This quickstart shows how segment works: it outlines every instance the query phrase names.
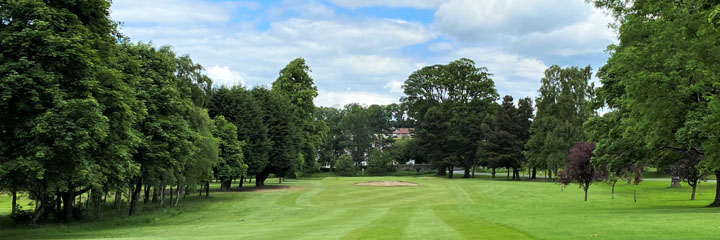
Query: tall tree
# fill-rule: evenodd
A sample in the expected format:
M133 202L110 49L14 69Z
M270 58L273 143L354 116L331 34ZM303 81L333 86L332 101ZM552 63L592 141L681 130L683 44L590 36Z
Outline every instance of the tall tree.
M268 164L261 172L256 175L256 186L263 186L265 181L270 174L274 174L279 177L294 176L296 168L301 164L298 161L298 149L300 149L299 140L301 134L293 121L293 106L286 95L282 95L274 90L269 90L262 87L256 87L251 92L255 100L261 108L263 122L268 128L268 139L270 143L270 147L268 153Z
M562 68L555 65L545 70L545 76L541 81L540 95L536 100L537 111L536 116L531 125L531 135L526 145L525 155L529 160L529 166L546 168L550 174L555 173L564 166L564 160L569 150L575 143L586 139L583 128L583 124L594 112L589 100L594 96L593 85L589 83L591 76L591 70L589 66L581 69L576 67Z
M220 87L213 92L209 111L211 116L216 116L220 115L224 116L226 120L234 124L237 128L238 140L245 142L243 149L244 162L248 165L247 171L247 175L254 176L261 174L269 162L268 155L271 148L271 143L268 137L268 126L263 121L263 109L253 97L252 93L241 87L236 86L231 88Z
M314 81L309 74L310 70L303 58L297 58L292 61L284 68L280 72L279 76L272 85L272 89L288 97L294 106L294 120L299 128L301 133L301 147L300 151L304 157L303 163L300 167L303 172L313 172L319 167L316 161L316 150L325 136L327 129L323 122L314 120L313 115L316 109L313 100L318 94Z
M717 140L720 133L717 127L717 112L714 107L717 103L720 62L720 30L717 26L718 3L714 1L697 0L685 1L635 1L631 5L619 0L591 1L598 7L610 10L619 23L619 44L608 47L611 54L608 62L604 81L616 83L617 89L624 90L611 100L620 104L627 114L622 116L622 121L632 123L629 127L639 134L639 138L649 151L652 158L658 158L671 152L680 152L680 156L700 155L702 159L701 165L720 177L719 150ZM710 206L720 206L720 184L717 184L716 198ZM690 151L694 154L682 154Z
M478 122L492 112L492 103L497 97L494 85L486 68L482 67L476 67L472 60L463 58L452 62L446 65L438 65L428 66L414 72L410 75L403 86L406 96L402 100L408 107L408 116L418 121L418 128L422 127L427 110L432 107L442 107L444 110L437 110L449 115L445 118L448 122L446 149L451 152L450 157L460 163L465 169L464 177L470 177L469 169L474 166L476 158L477 142L481 137L478 132L468 131L470 124ZM438 174L444 174L446 169L439 169Z
M220 182L221 186L221 190L230 190L232 181L234 179L239 179L244 176L248 167L243 160L244 159L242 150L244 142L238 140L238 131L236 126L227 120L221 115L216 117L214 121L215 127L213 130L213 135L220 140L219 145L219 162L214 171L216 177Z
M90 1L15 1L3 2L0 14L0 96L0 143L0 168L9 170L0 179L6 181L14 179L6 174L24 174L25 181L13 183L24 184L13 188L29 191L30 197L39 203L33 222L50 209L50 199L55 196L62 196L64 200L64 216L66 220L73 220L73 203L76 196L91 189L100 189L114 179L123 179L131 173L132 163L129 157L136 139L130 128L135 120L133 93L134 78L126 76L116 68L121 64L118 60L116 27L109 18L109 1L94 0Z

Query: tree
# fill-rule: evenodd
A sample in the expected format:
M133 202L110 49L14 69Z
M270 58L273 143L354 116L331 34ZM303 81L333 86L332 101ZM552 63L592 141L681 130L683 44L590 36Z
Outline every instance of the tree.
M271 148L272 144L268 137L268 126L263 121L264 114L262 108L254 98L250 92L241 87L236 86L231 88L222 87L213 91L209 111L210 115L214 117L220 115L224 116L226 120L234 124L237 128L237 132L238 140L245 142L243 149L244 163L248 165L247 170L247 175L252 176L256 176L262 173L262 172L269 163L268 155ZM245 177L241 176L241 184Z
M369 174L381 175L389 173L395 171L395 168L391 159L387 151L380 151L376 149L372 149L368 156L368 164L367 169Z
M328 128L327 134L318 150L318 155L320 163L324 166L329 166L331 170L334 168L338 157L345 154L345 151L343 143L348 142L345 136L342 132L343 128L339 125L345 113L340 110L335 108L325 107L319 107L315 114L315 119L319 121L323 121Z
M314 120L313 115L316 109L313 100L318 94L314 81L309 75L310 70L303 58L296 58L280 71L279 76L272 85L272 89L288 97L291 103L295 106L294 111L295 119L292 121L296 122L301 134L300 150L305 158L299 169L305 172L311 172L316 171L317 167L316 156L316 150L322 141L328 128L320 121Z
M519 166L528 165L527 157L521 152L527 151L526 145L530 137L530 131L532 120L534 117L533 110L534 112L532 100L528 97L520 99L518 103L517 116L517 120L518 130L516 134L517 139L521 153L521 154L518 155L519 159ZM537 170L537 168L535 167L528 166L528 171L532 170L530 174L528 178L535 179ZM519 179L519 173L517 173L517 179Z
M587 196L588 190L593 181L602 180L602 176L598 173L590 160L595 147L594 143L588 142L578 142L572 148L567 156L567 163L564 169L560 170L558 174L558 182L564 185L568 185L572 182L577 182L584 191L585 193L585 201L587 201Z
M350 176L354 175L356 171L356 167L353 160L352 159L349 155L343 155L338 158L338 159L336 168L337 172L341 174L341 175Z
M373 140L375 139L374 132L371 126L370 118L368 110L358 104L349 104L345 106L345 114L342 118L339 125L345 141L341 143L349 153L356 166L360 166L361 162L366 160L366 157L373 146Z
M418 133L423 126L430 126L435 124L423 124L427 111L431 108L442 107L436 111L447 114L446 120L448 124L446 131L446 150L451 151L447 163L457 163L465 168L464 177L470 177L469 171L476 163L477 142L481 137L480 133L467 130L472 123L476 123L492 112L492 103L497 97L494 84L486 68L482 67L476 67L472 60L463 58L452 62L446 65L438 65L428 66L414 72L410 75L403 86L406 96L400 100L408 107L408 116L418 122ZM444 174L446 169L440 168L437 174ZM423 138L419 134L416 138ZM427 139L423 141L433 141Z
M239 179L244 176L248 167L243 160L244 158L242 150L244 142L238 140L237 132L237 126L226 120L224 116L220 115L215 118L215 127L213 130L213 135L220 140L219 145L219 162L214 171L215 176L220 182L221 186L221 190L230 190L232 181L232 179ZM206 184L206 192L210 188Z
M298 154L300 135L301 133L293 121L293 106L287 97L275 91L260 87L256 87L251 92L255 100L262 110L262 120L268 129L268 139L270 143L270 147L268 153L268 163L264 169L256 175L256 186L263 186L265 180L270 174L274 174L279 177L293 176L297 167L301 164L296 162Z
M180 191L185 180L184 172L192 160L192 156L198 151L198 147L194 144L196 133L186 117L194 115L192 102L189 96L183 95L179 87L181 82L175 75L175 55L169 47L162 47L157 49L147 44L140 44L130 48L131 55L136 57L141 64L140 73L142 80L137 86L137 99L147 107L147 117L137 122L135 129L140 136L141 141L132 156L139 169L139 173L132 178L131 188L132 192L129 215L133 215L136 211L137 205L142 187L149 183L158 184L164 189L165 185L177 184Z
M507 168L509 178L510 170L514 170L512 179L519 179L519 173L518 169L522 164L522 148L524 143L519 135L522 131L519 119L519 113L513 102L513 98L509 95L504 97L501 105L497 108L493 117L485 120L481 127L485 137L479 144L478 154L483 160L485 166L491 168L493 177L495 176L495 168L502 167Z
M720 31L717 27L717 15L718 3L698 0L692 1L636 1L628 6L619 0L592 1L597 7L609 9L618 22L619 44L609 46L611 56L608 60L605 79L621 89L612 101L621 104L628 114L623 116L622 122L631 122L630 128L637 132L652 158L660 158L672 151L684 157L688 151L703 156L701 166L713 172L720 179L720 167L716 142L718 134L714 106L718 92L720 61L720 47L716 41L720 35ZM720 206L720 184L716 186L716 198L709 206Z
M590 101L594 96L593 85L588 83L591 77L591 70L589 66L581 69L576 67L562 68L556 65L545 70L545 76L541 81L540 95L536 100L537 113L531 125L530 131L531 135L526 145L525 155L529 161L529 166L536 168L546 168L550 174L563 167L565 157L573 144L586 139L583 128L583 123L592 115L593 109Z
M101 190L113 180L123 179L133 172L129 153L137 142L131 127L136 116L133 84L135 79L126 75L118 69L121 64L116 44L119 40L115 26L108 17L109 2L103 1L4 1L0 15L0 39L2 46L0 53L0 131L0 156L0 173L4 173L0 180L9 182L13 191L21 190L30 192L30 197L39 203L32 221L36 221L52 209L51 198L62 196L64 205L64 218L68 221L73 220L73 203L76 196L92 189ZM20 181L6 174L20 174L28 181Z
M419 129L416 134L418 150L423 152L426 157L434 167L438 169L438 174L444 173L447 168L452 168L455 164L456 159L448 158L445 148L447 144L447 134L448 124L444 114L439 107L430 107L420 123ZM452 177L452 170L448 176Z

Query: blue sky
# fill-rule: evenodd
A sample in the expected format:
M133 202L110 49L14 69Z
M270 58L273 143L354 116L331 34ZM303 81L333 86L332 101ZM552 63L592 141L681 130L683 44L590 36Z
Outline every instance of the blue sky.
M122 22L121 31L135 41L152 42L156 45L170 45L180 54L188 54L197 62L203 65L216 85L242 85L246 86L269 85L277 78L278 71L294 58L305 57L320 92L315 104L326 106L340 106L353 102L368 104L386 104L398 101L402 94L402 82L414 71L424 66L435 64L444 64L463 57L473 59L478 66L486 66L493 75L499 94L520 97L535 97L545 68L555 64L562 66L591 66L597 70L607 59L606 46L616 42L616 34L606 26L612 21L610 17L581 0L337 0L315 1L283 0L270 1L114 0L110 13L114 20Z

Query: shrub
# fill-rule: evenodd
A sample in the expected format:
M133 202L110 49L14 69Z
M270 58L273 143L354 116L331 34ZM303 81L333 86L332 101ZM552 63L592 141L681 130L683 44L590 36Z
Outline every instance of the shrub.
M354 163L351 157L347 155L343 155L339 157L337 161L336 168L337 171L340 175L349 176L355 175L356 171L356 168Z

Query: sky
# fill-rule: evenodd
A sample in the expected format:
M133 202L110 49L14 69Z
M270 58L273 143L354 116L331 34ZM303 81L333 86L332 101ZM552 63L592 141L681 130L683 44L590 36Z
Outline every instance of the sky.
M121 22L121 32L133 41L150 42L157 46L170 45L179 54L189 54L196 63L202 64L216 86L270 86L282 68L295 58L304 57L320 93L314 102L319 106L339 107L349 103L374 104L387 104L399 101L402 94L402 84L412 72L428 65L445 64L460 58L473 59L478 67L488 67L500 96L510 95L516 98L535 97L546 68L553 65L582 67L590 65L595 71L606 62L608 55L605 51L608 45L617 42L617 34L607 26L613 21L611 17L582 0L319 0L315 1L283 0L241 1L187 0L114 0L111 9L111 19Z

